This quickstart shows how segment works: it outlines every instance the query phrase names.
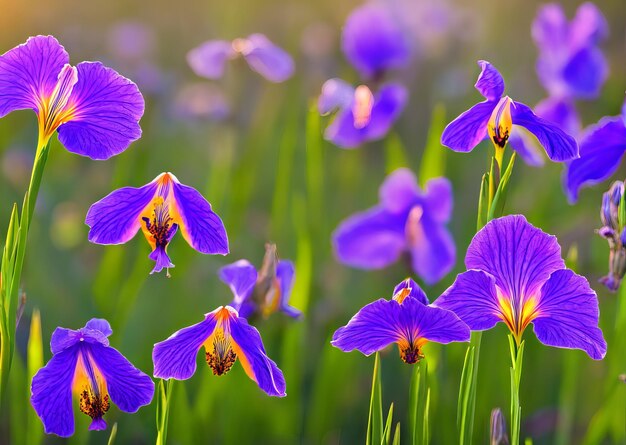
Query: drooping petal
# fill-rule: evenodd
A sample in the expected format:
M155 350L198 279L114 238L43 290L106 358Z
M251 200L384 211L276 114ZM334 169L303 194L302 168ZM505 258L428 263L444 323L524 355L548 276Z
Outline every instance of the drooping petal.
M72 118L58 128L59 141L71 152L98 160L107 159L124 151L130 144L141 136L141 129L139 122L144 112L144 99L135 84L112 69L104 66L99 62L83 62L77 65L78 81L74 87L68 101L68 106L73 107Z
M257 271L254 265L246 260L240 260L223 267L218 271L219 279L229 286L234 296L232 307L239 311L243 302L247 300L253 289L257 280Z
M405 221L403 215L395 215L378 206L369 210L355 214L342 222L333 233L333 243L335 254L340 262L355 267L366 269L376 269L383 268L397 260L406 246L404 229Z
M367 141L376 140L385 136L404 108L408 94L403 86L396 84L389 84L382 87L375 96L368 124L358 128L355 125L355 118L352 108L339 111L331 123L326 129L324 135L326 139L343 148L354 148Z
M438 307L423 305L417 299L408 298L402 305L399 320L399 324L404 333L409 333L413 328L417 333L418 337L430 341L445 344L452 342L469 341L470 337L470 330L467 325L456 315L451 311Z
M493 65L486 61L481 60L477 62L481 68L481 72L475 84L475 88L489 101L497 101L501 98L505 88L505 84L501 75Z
M349 109L354 99L355 90L353 86L341 79L333 78L328 80L323 84L321 94L318 99L318 109L320 114L324 115L336 109Z
M556 125L535 115L529 107L519 102L513 102L511 109L513 124L521 126L525 128L536 136L540 143L544 148L549 158L554 161L559 162L571 160L577 158L579 154L578 146L575 139L571 136L567 134Z
M285 260L280 260L277 265L276 270L276 277L279 283L280 289L281 290L279 306L281 311L294 318L298 318L303 314L299 310L289 305L289 301L294 284L295 270L295 266L291 261Z
M87 214L85 222L90 228L88 238L90 242L100 244L121 244L130 240L141 227L140 215L148 204L152 201L157 191L158 185L155 181L139 188L131 187L125 187L114 191L91 206Z
M488 273L478 270L470 270L458 275L454 283L435 301L433 305L453 312L474 331L488 330L502 320L498 315L500 311L494 277Z
M425 305L429 305L429 300L425 293L417 283L411 278L407 278L401 282L394 288L393 294L394 298L397 294L405 289L410 289L409 293L402 298L407 298L409 297L414 298L420 302ZM404 301L398 301L401 303Z
M31 109L38 111L42 100L51 94L57 82L57 77L64 65L69 62L69 56L65 50L53 36L41 36L31 37L24 43L8 51L0 57L0 118L13 111L23 109Z
M210 203L195 189L175 181L174 180L173 192L175 200L175 204L181 220L180 228L185 239L194 249L202 253L209 254L219 254L226 255L229 251L227 234L222 221L218 215L212 211Z
M155 261L155 265L150 274L158 273L165 269L169 269L175 267L166 251L166 247L160 245L156 245L154 249L149 255L149 259Z
M154 392L154 383L150 377L135 367L118 351L112 347L104 347L101 345L92 345L89 349L91 357L104 377L111 400L115 403L120 410L131 413L135 412L142 406L148 405L152 400Z
M626 126L620 117L606 117L587 129L581 138L580 145L580 158L573 160L568 166L564 178L565 190L570 202L576 202L581 187L599 183L609 178L618 168L626 150Z
M447 125L442 134L441 141L442 145L459 152L469 152L479 143L487 137L487 125L493 111L498 102L493 101L485 101L475 105L463 113Z
M223 40L213 40L205 42L187 53L187 61L191 68L197 75L211 79L217 79L223 76L225 69L226 62L235 55L231 42Z
M567 98L548 97L536 105L535 110L536 114L540 117L556 124L564 131L568 134L576 137L580 133L581 127L580 117L572 100Z
M445 223L449 221L451 217L453 208L453 198L452 183L446 178L441 177L430 179L425 185L423 201L424 200L425 213L426 211L429 217L438 222Z
M561 250L556 237L548 234L533 226L521 215L510 215L493 220L477 233L471 242L466 255L465 261L467 269L478 269L493 275L499 288L505 293L507 298L517 298L535 295L553 271L566 267L561 257Z
M563 70L563 80L567 83L571 96L579 98L593 98L597 97L603 84L608 76L608 65L606 59L601 51L595 47L585 47L580 50L568 61Z
M177 331L164 341L155 344L152 355L154 367L153 374L155 378L185 380L191 377L195 372L197 366L196 359L198 352L202 345L213 332L216 325L216 319L211 313L201 322Z
M398 325L402 306L395 300L380 299L365 306L354 315L347 325L340 328L333 334L331 344L346 353L356 349L365 355L369 355L384 348L397 341L401 338L401 330Z
M412 267L416 274L422 278L427 284L432 285L436 283L449 273L454 266L456 261L456 249L453 238L447 228L424 214L418 221L412 221L410 217L407 224L413 227L407 227L407 233L410 233L409 240L409 248L411 255Z
M511 147L523 160L527 164L531 166L538 167L543 166L545 162L542 153L544 151L539 148L534 137L521 127L513 127L508 142Z
M86 329L98 331L107 337L110 336L113 332L109 322L105 319L93 318L86 323L85 328Z
M261 337L257 329L249 325L247 321L240 317L231 317L229 325L230 327L230 332L233 342L232 346L246 373L250 378L258 384L259 388L271 396L275 396L282 397L286 396L286 384L282 371L277 367L276 363L267 356Z
M390 9L382 5L368 4L354 10L348 18L343 29L342 38L342 49L347 59L364 77L371 78L378 76L391 69L402 68L408 64L410 57L410 48L407 36L401 28L399 19L394 17Z
M106 346L110 345L107 336L111 334L99 330L90 328L89 323L83 328L78 330L74 330L60 327L56 328L51 337L51 342L50 344L52 353L56 354L75 345L80 342L99 344ZM92 319L92 321L98 320L100 319Z
M421 191L418 185L416 176L409 168L399 168L388 175L382 184L379 189L379 199L382 206L391 213L400 213L404 212L411 207L417 204Z
M246 42L251 47L243 52L244 57L252 70L260 74L268 80L274 82L283 82L292 76L294 71L294 63L292 57L284 50L273 43L265 36L261 34L254 34L247 37Z
M55 434L62 437L70 437L74 432L74 417L72 405L72 387L77 361L77 348L69 348L54 355L48 363L42 368L37 373L33 378L31 386L31 403L37 414L42 420L45 432L49 434Z
M549 346L582 349L593 359L599 360L605 357L607 346L602 333L598 326L599 316L598 300L595 293L590 287L587 279L574 273L570 270L560 270L553 273L542 287L537 308L537 317L533 320L535 334L540 341Z

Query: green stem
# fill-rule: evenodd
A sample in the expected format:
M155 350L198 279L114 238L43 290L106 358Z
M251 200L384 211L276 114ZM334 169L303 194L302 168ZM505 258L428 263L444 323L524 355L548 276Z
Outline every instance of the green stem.
M169 416L169 410L172 397L173 379L166 380L159 380L157 390L157 405L156 409L157 431L156 445L165 445L167 440L167 435Z
M523 353L524 342L523 341L518 345L512 334L509 334L509 342L511 358L511 367L510 371L511 383L511 406L510 410L511 422L511 445L519 445L520 439L521 415L521 408L519 395L522 369Z
M19 289L25 256L28 233L31 224L44 170L47 160L50 147L49 142L43 143L38 144L28 189L25 195L16 233L14 226L10 224L2 261L2 282L0 286L2 313L0 335L1 333L0 346L0 401L4 397L12 360L15 344L16 317L19 297Z

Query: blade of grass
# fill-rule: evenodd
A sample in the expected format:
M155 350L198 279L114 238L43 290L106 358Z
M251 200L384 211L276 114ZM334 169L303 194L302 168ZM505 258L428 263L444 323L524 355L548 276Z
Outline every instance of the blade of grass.
M25 390L26 398L30 397L30 384L37 371L42 368L44 364L42 335L41 328L41 320L39 310L34 309L31 319L30 332L27 347L27 384ZM42 442L44 435L42 425L34 410L29 409L27 418L26 431L28 444L36 445Z
M375 355L375 359L372 380L372 387L369 410L366 445L379 444L382 440L383 423L382 404L382 393L381 384L380 361L379 354L378 351Z
M448 152L441 144L440 137L446 125L445 108L442 104L436 104L431 115L431 122L429 127L427 139L424 151L420 162L420 166L418 178L423 188L427 180L436 177L445 176L446 160Z
M381 445L390 445L391 441L391 436L393 416L393 411L394 407L393 403L391 403L387 418L383 432L383 438L381 442Z

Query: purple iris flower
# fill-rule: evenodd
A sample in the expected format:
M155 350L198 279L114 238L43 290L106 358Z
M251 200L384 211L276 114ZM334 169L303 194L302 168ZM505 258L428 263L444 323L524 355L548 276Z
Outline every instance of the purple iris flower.
M68 151L99 160L107 159L125 150L131 142L141 137L141 129L138 123L144 111L144 100L136 85L113 70L104 66L99 62L81 62L76 67L69 65L69 55L53 36L36 36L0 56L0 118L13 111L23 109L32 109L37 113L39 125L39 146L46 145L56 130L59 140Z
M577 201L579 192L581 187L599 183L610 177L618 168L626 150L626 100L622 107L622 115L611 117L604 117L598 123L587 128L580 138L580 157L569 163L564 177L565 189L568 198L572 203Z
M363 307L345 326L338 329L333 335L331 344L346 353L356 349L366 355L379 351L394 343L398 345L401 359L406 363L413 364L424 358L422 347L429 341L446 344L457 341L470 341L470 329L453 312L436 307L428 306L428 300L424 292L410 277L395 287L393 299L387 300L382 298Z
M122 244L132 239L140 228L152 248L149 258L155 261L155 266L151 273L174 267L166 251L169 243L179 228L190 246L199 252L206 254L228 254L228 240L224 226L219 216L212 211L209 202L194 188L180 183L172 173L162 173L151 182L141 188L125 187L114 191L91 206L87 214L85 222L90 228L88 237L90 242L98 244Z
M608 75L607 61L597 45L608 36L608 25L600 10L590 1L579 6L575 16L569 24L560 4L554 3L546 4L541 7L532 25L532 35L539 50L539 55L536 68L540 81L551 97L564 98L595 98Z
M406 168L401 168L390 174L379 188L379 204L363 212L355 214L342 222L333 234L333 245L336 256L341 263L364 269L378 269L383 268L396 261L404 253L409 253L412 269L428 284L434 284L446 275L454 266L456 259L456 250L454 242L446 226L451 216L453 205L453 200L451 184L446 178L437 178L427 181L424 191L420 189L414 174Z
M192 69L197 75L211 79L217 79L223 76L227 61L242 56L253 71L257 72L271 82L283 82L292 76L294 71L294 61L288 53L273 43L265 36L261 34L253 34L245 38L238 38L232 41L220 40L214 40L208 41L193 49L187 55L188 62Z
M615 181L609 190L603 194L601 210L600 215L603 226L597 231L599 235L607 240L610 249L609 260L609 273L600 279L600 282L613 292L617 291L626 272L626 228L623 221L620 221L619 215L625 186L623 181Z
M345 23L342 36L342 49L347 59L361 74L365 79L380 79L388 70L405 67L409 63L411 54L407 33L402 29L401 22L402 17L394 15L394 10L383 5L370 3L359 7L352 12Z
M354 148L367 141L376 140L385 136L406 105L408 93L405 87L399 84L391 83L383 85L374 95L367 85L360 85L356 88L341 79L333 78L324 83L318 102L318 107L320 114L324 115L337 110L336 114L323 135L326 139L343 148Z
M266 252L261 269L257 271L256 267L246 260L239 260L220 269L219 274L220 279L231 288L234 298L230 306L237 310L240 317L248 319L257 315L261 315L266 318L271 314L277 311L281 311L293 318L298 318L303 314L288 304L294 281L295 269L291 261L277 259L276 246L269 243L266 247Z
M443 133L441 143L455 151L468 152L488 136L501 151L506 146L514 124L523 127L535 136L543 147L551 160L560 162L570 160L578 157L578 147L574 138L567 134L555 124L537 116L527 105L514 101L507 96L503 96L505 85L502 77L495 67L486 61L478 61L481 71L475 85L476 89L484 96L486 100L475 105L448 124ZM522 147L513 147L526 160L533 161Z
M113 401L120 410L131 413L135 412L142 406L150 404L154 393L154 384L150 377L136 368L119 352L108 344L112 329L105 319L91 319L82 329L74 330L59 327L52 334L51 343L52 359L33 377L31 389L31 402L37 414L41 418L46 433L69 438L74 432L74 417L72 405L73 393L77 396L81 412L92 417L89 430L102 430L106 428L106 422L102 419Z
M538 340L548 346L582 349L593 359L602 359L606 352L606 343L598 326L599 310L597 297L586 279L565 268L565 264L561 257L561 250L556 238L533 226L522 215L512 215L493 220L476 234L468 249L465 261L468 271L459 275L453 285L432 304L453 311L475 332L490 329L502 321L508 326L518 345L527 326L532 323Z
M215 310L205 315L205 319L199 323L179 330L167 339L154 345L153 353L154 374L156 378L183 380L189 379L196 372L196 359L198 351L204 346L206 362L216 376L226 374L238 359L249 377L258 384L259 388L271 396L284 397L286 388L285 380L282 372L267 355L258 331L239 315L235 309L229 306L221 306Z

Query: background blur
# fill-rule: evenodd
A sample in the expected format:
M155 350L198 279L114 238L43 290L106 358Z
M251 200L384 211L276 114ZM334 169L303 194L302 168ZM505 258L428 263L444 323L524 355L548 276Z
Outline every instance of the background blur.
M100 60L136 82L146 99L142 138L120 155L102 163L72 155L54 140L30 237L23 280L28 299L18 338L22 362L32 309L41 310L45 346L57 325L77 329L92 317L106 317L114 327L111 343L138 367L151 375L151 346L182 327L201 321L203 314L231 301L230 289L216 278L217 268L244 257L260 266L266 241L277 242L280 257L295 260L297 269L292 304L307 314L297 323L278 313L257 324L269 354L285 372L288 397L274 400L262 393L237 364L225 377L214 377L203 363L190 381L175 384L168 443L265 444L363 443L365 437L373 360L356 353L345 354L329 346L330 335L365 304L381 297L389 298L394 285L410 273L401 263L382 271L358 271L338 264L331 251L330 234L342 219L377 202L377 188L389 171L405 162L417 173L430 128L440 127L481 98L472 86L478 73L477 59L488 59L503 73L509 95L532 106L546 95L537 80L534 67L537 51L530 35L531 22L541 2L526 0L499 2L491 0L459 1L416 0L406 13L416 25L415 55L412 67L398 75L410 89L410 102L387 140L344 151L322 140L316 124L324 128L328 120L308 111L326 79L337 76L356 82L359 77L340 52L341 25L358 2L262 0L199 1L0 1L0 53L25 41L29 35L54 34L69 52L73 65L83 60ZM163 171L171 171L184 183L201 190L225 222L231 244L229 257L202 256L177 236L168 250L176 266L169 280L162 274L150 276L149 246L140 235L124 246L101 246L88 243L84 217L90 205L119 186L142 186ZM575 243L579 253L579 272L587 276L600 297L602 326L611 333L616 298L596 282L607 270L608 246L593 230L599 227L599 203L607 184L583 191L578 205L568 206L560 185L562 165L532 168L517 160L506 213L524 213L532 223L559 237L565 254ZM579 442L603 400L602 385L607 365L590 360L583 352L545 348L528 331L522 387L523 430L539 444L550 444L564 397L573 414L574 444ZM292 54L296 62L296 75L283 84L271 84L249 70L241 60L230 64L221 82L197 78L186 63L186 52L208 39L246 36L259 31ZM425 289L432 302L453 281L475 229L480 178L487 166L488 146L484 143L467 156L441 148L455 193L454 217L451 224L458 251L457 269L436 286ZM36 119L30 110L11 114L0 121L0 233L5 233L12 202L20 202L26 189L36 142ZM453 344L443 349L429 344L425 350L431 376L431 435L433 444L454 444L458 385L466 344ZM601 46L609 61L610 75L598 100L577 103L585 126L620 111L626 87L626 6L622 0L596 2L610 24L610 38ZM485 333L481 353L475 435L476 443L487 443L490 410L498 405L509 412L509 358L505 327ZM396 348L382 353L383 405L395 402L395 420L405 424L411 368L398 360ZM118 443L152 443L156 436L154 403L131 416L112 408L105 418L110 425L118 421ZM76 436L66 441L47 436L46 443L99 444L107 442L108 433L87 433L88 418L77 411ZM22 411L2 412L0 443L17 443L26 407ZM12 374L17 392L27 388L19 359ZM436 104L445 106L445 118L431 119ZM579 3L568 1L563 5L570 19Z

